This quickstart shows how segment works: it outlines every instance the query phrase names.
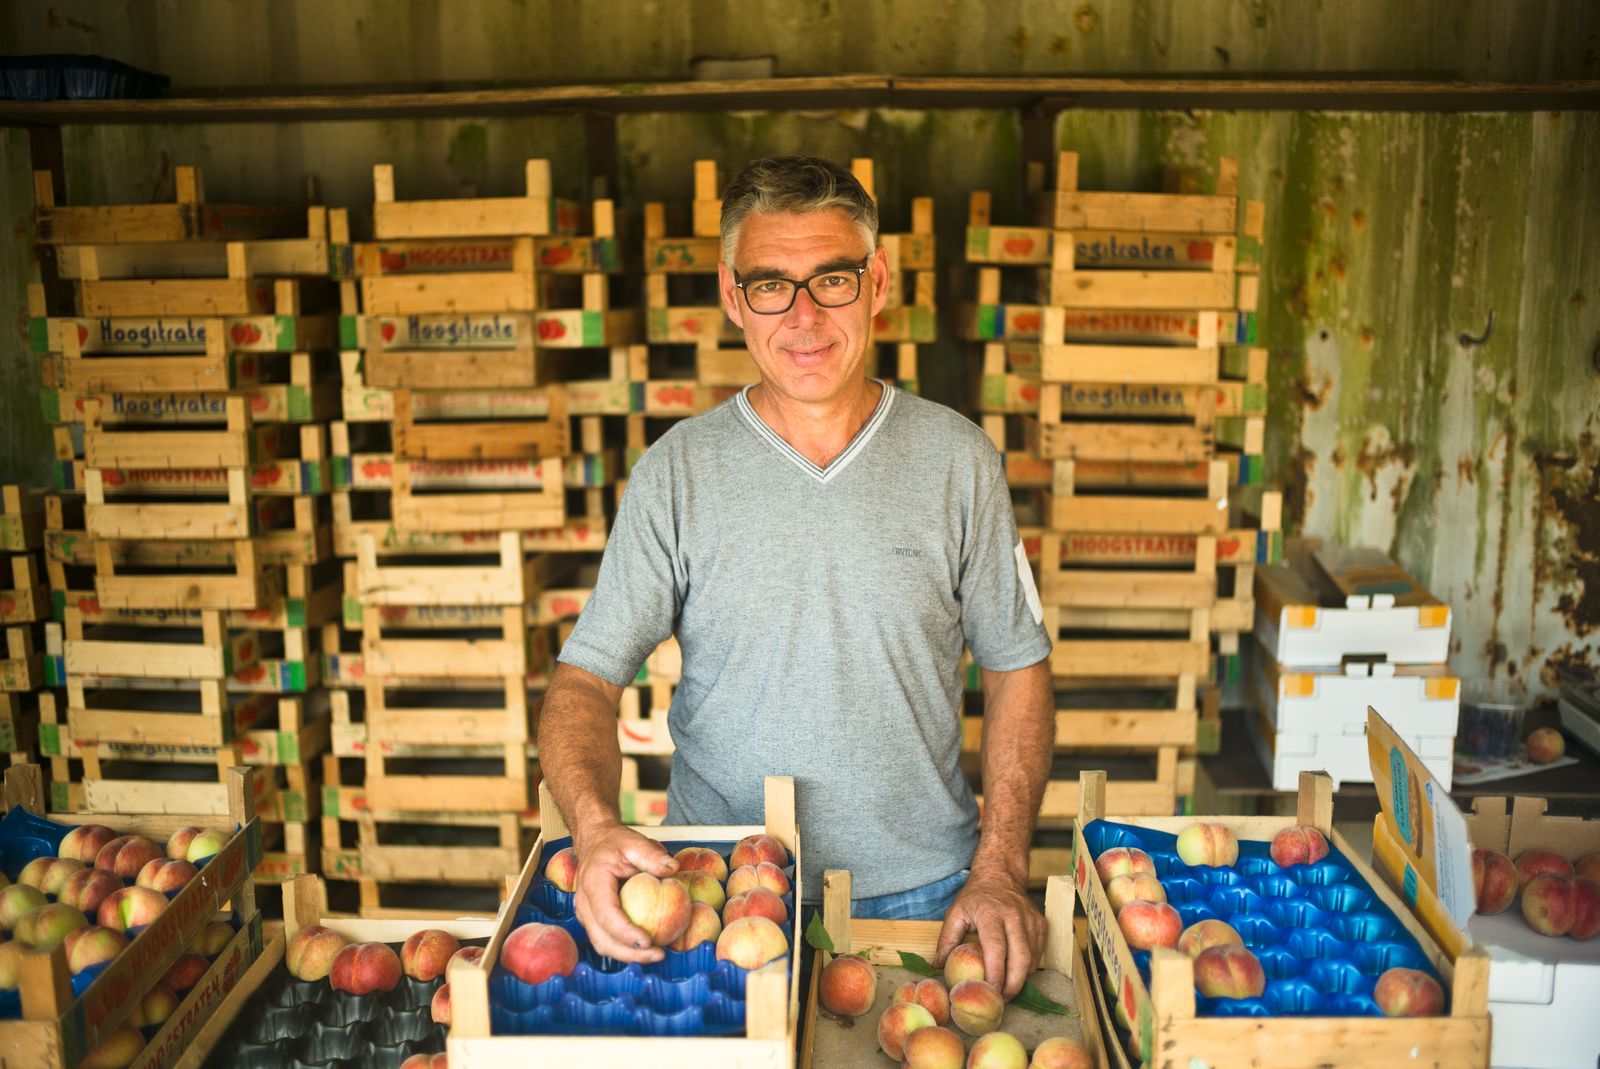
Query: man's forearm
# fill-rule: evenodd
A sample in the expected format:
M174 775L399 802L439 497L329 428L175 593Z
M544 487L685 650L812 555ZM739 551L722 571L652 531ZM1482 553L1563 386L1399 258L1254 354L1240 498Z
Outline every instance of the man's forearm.
M618 804L621 776L621 755L617 739L616 716L621 689L571 665L558 664L541 709L538 740L542 776L580 847L584 838L598 830L621 823Z
M1054 697L1048 660L1011 672L982 672L985 701L982 756L984 803L981 836L972 864L974 874L1003 876L1021 886L1026 885L1031 838L1050 767L1054 740Z

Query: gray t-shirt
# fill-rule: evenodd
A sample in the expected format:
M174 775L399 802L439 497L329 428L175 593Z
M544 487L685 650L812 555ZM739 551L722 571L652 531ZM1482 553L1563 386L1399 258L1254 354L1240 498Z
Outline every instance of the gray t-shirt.
M675 426L645 453L630 477L591 597L559 659L624 686L659 643L676 631L684 667L668 716L676 748L669 789L668 824L760 824L764 775L794 776L808 900L819 899L824 868L849 868L858 899L920 887L968 866L978 838L976 803L958 767L962 686L958 665L964 642L984 669L1015 670L1040 662L1051 649L1014 520L1000 454L978 428L948 408L887 387L870 421L840 456L820 470L760 421L745 394Z

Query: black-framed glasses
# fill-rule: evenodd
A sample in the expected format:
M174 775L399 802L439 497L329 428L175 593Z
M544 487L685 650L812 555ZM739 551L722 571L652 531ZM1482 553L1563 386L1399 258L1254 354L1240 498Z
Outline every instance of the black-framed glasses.
M870 260L870 255L857 266L830 269L801 280L776 277L742 280L735 274L735 285L744 292L746 302L751 311L765 315L783 314L790 310L800 289L804 288L819 307L834 308L850 305L860 297L861 281Z

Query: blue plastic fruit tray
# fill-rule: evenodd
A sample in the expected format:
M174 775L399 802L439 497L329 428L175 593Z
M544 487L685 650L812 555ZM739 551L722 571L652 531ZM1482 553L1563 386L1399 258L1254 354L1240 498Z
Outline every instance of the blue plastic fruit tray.
M145 98L159 95L169 83L168 77L150 73L102 56L69 54L40 54L0 57L0 96L16 100L42 102L60 99L94 99Z
M685 952L667 950L664 961L646 965L619 962L596 952L575 915L572 893L561 891L543 878L544 867L555 853L572 844L569 837L547 842L537 861L535 878L514 916L513 927L532 922L560 925L571 934L579 949L579 964L570 976L555 976L538 985L528 985L497 964L490 978L490 1022L494 1035L739 1036L745 1033L745 985L749 972L729 962L718 962L713 942ZM710 847L727 860L734 842L687 839L661 843L671 854L689 846ZM796 905L792 891L783 897L791 919L785 930L793 947ZM784 870L793 884L795 873L792 864ZM784 961L792 969L792 953Z

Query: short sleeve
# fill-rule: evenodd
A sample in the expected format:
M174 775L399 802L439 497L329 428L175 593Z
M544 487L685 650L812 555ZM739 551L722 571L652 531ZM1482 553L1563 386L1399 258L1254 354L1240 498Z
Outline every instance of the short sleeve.
M616 685L625 686L634 680L641 665L657 646L672 635L682 598L677 563L679 558L669 457L654 450L645 454L631 474L604 551L596 585L571 634L562 645L558 660L585 670Z
M961 606L961 621L965 641L979 667L993 671L1010 671L1028 667L1048 657L1053 643L1043 625L1043 612L1034 578L1017 530L1012 505L998 454L992 453L978 462L985 466L974 495L978 503L972 511L964 549L957 596Z

